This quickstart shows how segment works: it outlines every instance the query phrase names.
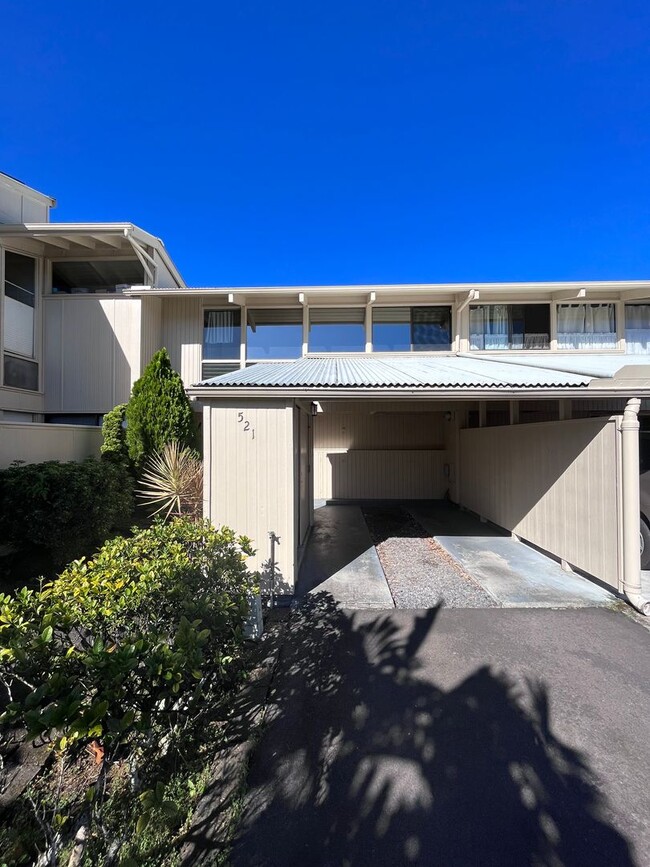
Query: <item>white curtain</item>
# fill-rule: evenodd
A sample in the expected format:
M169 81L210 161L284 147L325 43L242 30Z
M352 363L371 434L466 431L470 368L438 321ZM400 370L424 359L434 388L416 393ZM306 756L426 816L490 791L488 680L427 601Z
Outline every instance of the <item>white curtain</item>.
M626 352L629 354L646 354L650 353L650 305L626 305L625 310L626 319L625 324Z
M562 304L558 306L557 331L558 349L616 349L617 339L614 308L614 304L588 304L566 305Z
M205 342L209 344L232 344L235 340L234 311L210 311L207 315L207 324L205 330Z
M470 308L470 349L498 350L509 348L509 305L491 305L479 307Z

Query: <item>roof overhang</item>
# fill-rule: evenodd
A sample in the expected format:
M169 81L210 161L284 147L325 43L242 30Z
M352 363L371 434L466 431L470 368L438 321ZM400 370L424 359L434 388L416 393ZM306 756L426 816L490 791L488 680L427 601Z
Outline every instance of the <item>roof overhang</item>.
M145 268L145 274L150 273L153 262L150 251L156 251L167 268L181 286L186 285L161 240L131 223L126 222L106 223L49 223L0 224L0 239L17 238L36 242L42 245L45 254L52 258L61 257L65 258L104 255L114 256L135 254L142 261Z
M172 288L133 287L128 293L136 295L153 295L159 297L172 297L176 295L209 297L224 303L251 304L272 301L275 305L290 304L327 303L329 299L345 298L345 302L351 304L366 304L372 295L374 304L398 298L421 299L426 297L473 302L511 296L532 295L541 300L570 301L587 300L591 297L627 300L650 299L650 281L628 281L594 281L465 283L327 285L196 287Z

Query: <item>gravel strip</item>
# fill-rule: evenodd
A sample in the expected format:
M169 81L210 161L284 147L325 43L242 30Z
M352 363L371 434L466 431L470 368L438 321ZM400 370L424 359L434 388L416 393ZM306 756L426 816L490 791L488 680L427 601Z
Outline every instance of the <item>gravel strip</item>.
M499 606L427 532L407 511L399 507L391 508L363 508L363 513L385 574L396 608L403 609L430 608L440 604L453 608L483 608Z

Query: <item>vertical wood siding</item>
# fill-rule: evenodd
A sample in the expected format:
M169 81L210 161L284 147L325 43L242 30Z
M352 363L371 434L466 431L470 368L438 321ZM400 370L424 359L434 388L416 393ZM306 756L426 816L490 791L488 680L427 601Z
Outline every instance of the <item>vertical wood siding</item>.
M102 413L129 399L131 387L140 372L141 340L141 299L124 297L104 298L80 295L76 296L46 298L44 304L45 412Z
M162 300L159 298L142 298L142 339L140 369L139 373L141 374L143 368L147 365L154 353L162 347Z
M400 412L354 413L326 412L314 418L314 495L317 499L346 498L362 499L423 498L439 498L444 496L448 485L443 469L446 462L444 417L442 412Z
M276 576L276 592L292 592L295 576L294 504L295 500L294 412L291 402L226 402L213 405L204 414L204 445L206 468L209 473L209 497L206 516L217 526L226 525L251 538L258 554L249 562L252 569L267 571L270 552L269 532L274 531L282 540L276 548L277 571Z
M173 367L179 372L186 387L196 384L201 378L202 337L203 333L201 298L164 298L162 306L162 345L168 349Z
M617 491L620 476L619 437L616 419L601 418L477 429L468 429L460 431L460 501L466 507L617 589L619 585L620 516Z

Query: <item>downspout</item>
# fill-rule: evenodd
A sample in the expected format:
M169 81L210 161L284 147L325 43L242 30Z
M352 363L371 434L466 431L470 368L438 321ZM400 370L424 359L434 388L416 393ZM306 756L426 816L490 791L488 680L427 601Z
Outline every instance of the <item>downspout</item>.
M646 616L650 616L650 600L642 594L640 567L640 514L639 473L639 431L640 427L638 418L641 402L639 398L630 398L626 404L621 425L622 439L622 494L623 548L623 592L634 608Z

